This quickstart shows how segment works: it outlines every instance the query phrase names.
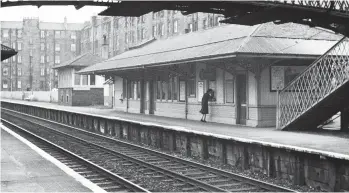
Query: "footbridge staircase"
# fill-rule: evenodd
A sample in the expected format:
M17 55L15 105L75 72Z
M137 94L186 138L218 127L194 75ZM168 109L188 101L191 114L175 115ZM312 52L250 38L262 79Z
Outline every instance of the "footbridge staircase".
M291 82L278 92L277 117L277 125L278 129L287 130L316 129L323 123L329 119L338 112L342 112L342 116L348 116L347 110L349 106L349 39L345 36L323 55L316 60L302 73Z

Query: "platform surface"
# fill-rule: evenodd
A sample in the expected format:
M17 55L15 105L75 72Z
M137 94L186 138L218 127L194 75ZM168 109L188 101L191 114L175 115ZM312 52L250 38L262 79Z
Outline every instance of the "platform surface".
M323 154L325 151L325 155L339 154L333 157L347 157L344 159L349 159L349 133L335 132L312 132L290 131L280 131L273 128L257 128L242 126L217 123L203 123L199 121L181 119L157 116L152 115L136 114L122 112L111 109L104 109L93 107L79 107L63 106L52 103L26 101L5 99L0 99L3 101L17 103L61 110L87 113L112 117L116 119L120 118L133 120L143 122L158 124L166 126L176 126L197 132L204 132L211 133L212 135L232 137L241 139L243 141L250 141L265 144L276 147L292 146L293 149L301 151L312 152Z
M1 192L92 192L91 190L84 186L52 163L44 158L24 143L13 136L4 130L0 128L1 136Z

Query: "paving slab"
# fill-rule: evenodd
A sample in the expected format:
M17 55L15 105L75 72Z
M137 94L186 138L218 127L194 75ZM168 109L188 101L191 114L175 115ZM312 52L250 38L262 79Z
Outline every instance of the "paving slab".
M203 123L199 121L189 120L174 118L151 115L137 114L121 112L113 109L98 108L93 106L85 107L62 106L54 103L39 102L5 99L1 99L2 101L37 106L46 108L99 115L106 116L117 119L125 119L157 125L166 126L173 128L177 128L200 133L208 133L218 137L223 137L236 139L241 141L254 142L264 144L268 144L275 147L293 147L290 149L305 149L310 150L306 152L316 151L328 154L341 154L333 157L346 157L349 159L349 134L338 132L319 132L285 131L276 130L275 128L256 128L244 126L223 124L219 123Z
M1 192L92 192L91 190L73 178L49 161L44 158L25 144L7 132L1 129Z

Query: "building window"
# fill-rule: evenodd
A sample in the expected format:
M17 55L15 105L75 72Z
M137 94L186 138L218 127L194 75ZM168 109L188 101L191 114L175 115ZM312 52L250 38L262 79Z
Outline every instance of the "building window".
M157 26L155 24L153 27L153 31L152 29L153 33L153 37L156 37L157 33Z
M137 81L137 99L138 99L142 98L140 97L141 93L140 89L141 91L141 86L140 81Z
M9 36L8 31L9 30L3 30L2 33L3 33L3 37L6 38Z
M214 20L213 16L209 16L209 27L213 27L214 25Z
M46 62L49 62L49 56L46 56Z
M60 56L55 56L55 64L59 64L60 62Z
M144 23L145 23L145 16L143 14L141 17L141 22Z
M157 82L157 90L156 88L157 92L157 94L156 92L157 96L156 94L157 100L161 100L161 94L162 92L161 89L162 91L161 86L161 82L159 79Z
M74 85L80 85L81 84L81 80L80 82L81 78L81 75L79 74L74 74Z
M8 63L8 59L7 59L2 62L4 63Z
M152 15L152 19L156 19L156 12L153 12Z
M55 31L55 38L60 38L61 33L59 32L61 31Z
M95 85L95 75L90 75L90 85Z
M46 49L49 50L49 43L46 44Z
M176 19L173 24L173 31L174 33L178 33L178 22Z
M40 75L43 76L45 75L45 68L41 68L41 72Z
M43 90L44 88L44 81L40 81L40 89Z
M18 30L17 33L18 31L18 38L22 38L22 30Z
M73 31L71 33L71 39L76 39L76 33L77 32Z
M16 62L16 56L13 56L12 59L13 62Z
M70 96L66 95L66 100L67 104L69 101L69 97Z
M135 87L134 86L134 82L133 81L129 81L128 84L128 97L129 99L133 99L134 97L134 91Z
M82 77L82 85L88 85L88 75L81 75Z
M160 12L160 16L161 18L164 17L164 12L166 11L163 10L161 11Z
M61 95L61 102L64 102L64 97L65 96Z
M18 49L17 47L18 50L22 50L22 44L23 43L19 42L17 44Z
M21 55L16 56L18 57L18 63L22 63L22 59Z
M18 68L17 71L17 76L21 76L22 75L22 71L21 68Z
M41 38L45 38L45 31L41 30Z
M228 103L234 103L234 80L233 75L229 74L231 73L225 72L225 102Z
M6 76L8 75L8 67L4 67L3 70L3 75Z
M56 76L58 76L58 70L54 70L55 77Z
M40 45L42 51L46 50L45 49L45 47L44 43L41 43L41 47Z
M173 77L172 82L172 98L173 100L177 100L178 90L178 77L174 76L176 77Z
M12 48L15 49L16 49L16 42L13 42L12 44Z
M196 85L195 78L191 79L189 79L188 82L188 96L193 97L197 96L196 95Z
M42 54L41 58L40 62L41 60L41 63L43 63L45 62L45 58Z
M8 88L8 84L7 80L3 80L3 86L2 84L3 88Z
M71 44L71 51L75 52L76 50L76 45L75 44Z
M30 56L33 56L33 51L34 50L30 49Z
M50 73L50 68L46 68L46 74L49 75Z
M60 51L60 44L55 44L55 51Z
M17 88L21 88L21 81L19 79L17 82Z

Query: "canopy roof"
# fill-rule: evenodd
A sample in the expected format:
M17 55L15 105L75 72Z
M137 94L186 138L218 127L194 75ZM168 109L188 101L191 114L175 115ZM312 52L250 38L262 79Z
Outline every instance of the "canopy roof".
M2 44L1 45L1 61L5 60L17 54L17 53L18 52L13 49Z
M342 36L325 31L297 24L292 24L276 25L269 23L256 26L229 25L222 26L207 30L182 35L173 37L163 40L158 40L138 49L128 51L114 57L105 61L81 70L80 73L88 74L89 73L101 73L110 71L131 69L190 62L200 60L209 60L217 58L246 57L246 55L263 57L276 56L318 56L324 53L339 40Z
M93 54L91 52L85 53L78 56L59 65L52 67L56 69L63 68L72 67L79 68L79 67L81 68L93 65L97 63L99 63L103 61L104 59L98 56Z

